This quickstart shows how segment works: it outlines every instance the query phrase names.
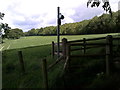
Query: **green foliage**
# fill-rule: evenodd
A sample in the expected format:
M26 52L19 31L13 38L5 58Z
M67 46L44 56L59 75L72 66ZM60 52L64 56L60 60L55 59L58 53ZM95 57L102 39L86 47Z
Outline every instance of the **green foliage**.
M93 18L89 20L85 20L80 22L72 23L67 23L60 26L60 34L65 35L76 35L80 34L78 35L83 34L97 34L112 33L116 33L120 32L119 29L120 26L119 25L118 17L119 19L118 12L112 12L112 16L113 14L112 18L110 14L104 14L98 17L99 16L96 16ZM48 27L37 29L32 29L29 31L24 34L28 36L43 35L56 35L57 33L57 28L54 26L50 26Z
M22 36L24 36L24 34L22 30L17 28L16 29L12 29L8 32L10 33L7 33L7 38L12 39L18 39Z

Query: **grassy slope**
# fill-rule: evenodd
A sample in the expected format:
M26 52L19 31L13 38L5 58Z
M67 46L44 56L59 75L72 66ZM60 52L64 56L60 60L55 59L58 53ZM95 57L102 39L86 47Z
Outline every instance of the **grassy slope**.
M43 42L42 44L46 42L52 43L48 40L52 40L56 37L52 37L54 36L50 37L53 39L47 38L50 36L47 36L46 39L47 39L45 42L45 39L41 39L37 37L37 39L34 37L23 38L19 39L21 40L21 42L20 44L19 40L18 38L17 43L19 43L15 45L19 47L15 47L20 49L7 50L3 51L3 87L6 88L41 88L43 87L42 82L41 59L45 57L47 58L49 64L55 60L51 58L50 54L51 50L51 46L49 45L43 45L35 47L23 48L23 49L21 48L25 46L22 44L24 41L27 45L27 42L29 39L29 43L28 45L34 44L35 42L34 43L35 39L36 41L42 40ZM61 72L62 67L61 65L63 64L59 64L58 66L49 72L49 82L50 86L52 86L56 79L55 78L55 77L59 77L60 72ZM21 74L20 69L18 58L17 51L22 49L25 63L25 68L26 66L27 73L24 75ZM82 38L84 37L78 36L63 36L66 37L70 40L75 39ZM92 64L94 68L95 66L93 64L94 63L98 63L93 60L91 63L84 64L87 65L91 65ZM90 71L89 70L89 66L87 69L80 70L80 72L86 70ZM93 34L92 37L98 37L99 35L98 36L94 35ZM89 36L83 36L89 38L91 35ZM38 42L36 42L37 45L39 45ZM10 41L6 42L6 43L7 44ZM83 73L80 74L84 74L84 71ZM78 71L75 72L78 73ZM96 83L91 83L94 84ZM103 34L102 36L104 36ZM89 52L91 52L90 50ZM87 60L86 62L88 62ZM26 40L27 38L27 41ZM4 44L5 45L5 42ZM59 82L58 83L59 85Z
M30 37L22 37L21 39L9 40L4 40L4 42L6 42L1 45L4 46L3 50L10 49L22 48L29 47L38 46L42 45L51 44L52 41L55 41L56 43L57 37L55 36L32 36ZM69 40L78 40L84 38L91 38L102 37L107 35L109 34L96 34L98 35L94 34L96 35L77 35L63 36L59 37L62 39L63 38L67 38ZM111 35L116 35L116 33L115 33Z

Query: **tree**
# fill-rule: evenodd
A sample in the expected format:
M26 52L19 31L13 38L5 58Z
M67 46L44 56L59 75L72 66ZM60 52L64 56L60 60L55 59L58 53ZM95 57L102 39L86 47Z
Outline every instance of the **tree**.
M10 28L7 23L3 24L5 23L0 23L0 40L1 38L0 43L2 42L3 43L2 37L3 38L5 38L6 37L8 33ZM5 14L0 12L0 18L2 21ZM6 33L4 34L4 36L2 32Z
M18 39L22 36L24 36L24 34L22 30L17 28L13 29L11 29L8 34L7 37L7 38L12 39Z
M112 12L111 7L108 0L102 0L104 4L102 5L104 6L102 6L105 11L110 13L112 17ZM92 3L91 6L92 7L96 7L97 5L97 8L100 4L101 3L100 0L88 0L87 4L87 8L91 2Z

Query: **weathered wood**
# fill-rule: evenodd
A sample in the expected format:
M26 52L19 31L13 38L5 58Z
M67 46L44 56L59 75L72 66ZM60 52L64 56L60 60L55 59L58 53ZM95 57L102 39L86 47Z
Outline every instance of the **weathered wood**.
M99 46L96 46L86 47L86 49L96 48L101 47L105 47L103 46L97 45ZM79 48L71 49L71 51L75 51L82 50L85 48L83 47Z
M67 57L63 68L63 73L66 69L68 64L69 58L70 57Z
M68 69L70 65L70 61L71 49L70 51L71 47L68 43L67 45L66 48L66 55L68 60L67 63L67 67Z
M105 37L101 37L97 38L93 38L87 39L85 40L88 41L99 40L105 39Z
M54 54L55 50L54 45L55 45L53 41L52 42L52 56L54 59Z
M92 45L99 45L104 46L108 43L86 43L85 45L89 45L91 46ZM73 46L84 46L84 45L83 43L73 43L69 45Z
M71 46L68 44L67 43L66 50L66 55L69 57L70 56Z
M47 68L47 64L46 59L43 59L42 61L42 65L43 77L43 81L44 89L48 90L48 77Z
M62 56L58 58L55 62L50 65L49 65L47 70L49 70L53 67L63 59L63 56Z
M102 57L106 55L107 54L83 54L81 55L70 55L71 58L78 57Z
M62 40L62 47L63 45L62 50L63 54L63 58L66 59L66 50L67 40L68 39L64 38Z
M110 35L109 34L106 38L106 43L108 43L106 46L106 75L110 75L111 64L112 62L113 57L112 50L112 36Z
M83 42L84 46L83 45L84 50L83 48L84 55L86 52L86 40L87 39L83 38Z
M94 38L86 39L86 41L99 40L105 39L105 37L101 37L99 38ZM68 43L81 42L83 42L83 40L76 40L72 41L68 41Z
M79 42L83 42L83 40L75 40L73 41L68 41L68 43L72 43Z
M25 70L23 58L22 51L18 51L18 54L21 67L22 72L25 73Z

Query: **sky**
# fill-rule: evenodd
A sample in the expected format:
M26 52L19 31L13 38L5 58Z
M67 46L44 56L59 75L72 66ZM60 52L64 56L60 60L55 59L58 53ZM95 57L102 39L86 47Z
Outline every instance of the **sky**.
M80 21L93 18L95 16L99 16L106 12L102 9L103 2L101 0L101 3L99 7L97 8L91 8L90 5L87 9L87 1L89 0L0 0L0 12L5 13L4 20L1 20L0 22L7 23L8 23L11 28L19 28L23 30L24 32L29 30L33 28L39 28L49 26L56 26L57 24L57 9L58 5L60 7L60 11L64 16L65 17L63 21L62 19L62 24L69 23L80 22ZM109 0L111 7L114 12L118 10L118 3L120 0Z

